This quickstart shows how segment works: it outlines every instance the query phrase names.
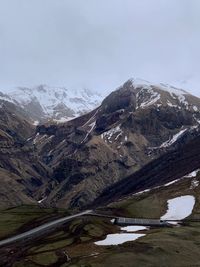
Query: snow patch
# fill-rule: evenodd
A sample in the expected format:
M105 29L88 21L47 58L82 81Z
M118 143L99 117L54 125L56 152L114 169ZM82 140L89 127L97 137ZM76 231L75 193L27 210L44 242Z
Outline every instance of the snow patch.
M123 231L130 232L134 232L144 230L148 230L148 227L143 226L139 226L135 225L133 226L131 226L121 227L122 232Z
M167 187L179 181L181 179L177 179L175 180L170 182L163 185L165 187Z
M60 123L64 123L74 119L76 117L62 117L59 119L53 119L53 121L59 124Z
M39 205L40 204L48 197L45 197L39 200L38 201Z
M141 90L136 94L136 109L140 108L138 107L145 108L154 104L160 99L160 94L152 89L151 86L143 86ZM147 96L149 96L144 98L145 94Z
M150 189L146 189L142 191L132 194L134 195L138 195L148 192L153 189L156 189L154 188Z
M191 182L190 190L191 189L192 190L199 186L199 181L197 179L193 179Z
M96 125L96 121L95 121L89 125L90 128L85 137L81 143L85 142L87 139L89 135L94 129Z
M178 106L173 104L168 100L167 99L167 104L168 106L178 108Z
M128 241L133 241L141 237L145 236L145 234L141 234L135 233L133 232L136 232L149 229L149 227L135 225L133 226L128 226L119 228L123 231L122 233L110 234L108 234L106 238L103 240L95 242L96 245L104 246L109 245L117 245L122 244ZM123 233L125 230L128 233ZM113 222L112 219L111 222Z
M113 136L114 134L115 136L115 140L117 140L123 133L122 128L121 130L120 126L121 125L117 126L116 127L109 130L101 134L101 138L103 139L107 138L105 139L108 139L109 142L110 140Z
M198 173L200 170L200 169L198 169L194 171L183 177L189 178L196 177Z
M129 241L134 241L139 238L145 236L145 234L126 233L119 233L117 234L111 234L107 235L106 239L103 239L105 240L95 242L95 244L100 246L117 245L122 244Z
M166 213L166 214L161 217L161 220L181 220L187 217L191 214L195 204L195 200L194 196L189 195L178 197L168 200L168 209Z
M193 109L196 113L198 110L197 106L193 106Z
M39 125L39 120L38 122L37 120L33 122L34 127L35 126Z
M182 89L179 89L175 87L168 84L161 83L156 86L161 87L162 90L169 92L172 96L173 97L175 95L181 97L185 96L183 95L188 95L189 93Z

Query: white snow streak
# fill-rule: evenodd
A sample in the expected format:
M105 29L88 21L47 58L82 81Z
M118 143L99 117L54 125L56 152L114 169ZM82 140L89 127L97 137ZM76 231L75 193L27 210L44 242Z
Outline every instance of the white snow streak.
M184 133L185 131L186 133L187 129L183 129L185 130L182 130L173 136L173 137L162 144L161 144L160 148L167 147L168 147L175 143Z

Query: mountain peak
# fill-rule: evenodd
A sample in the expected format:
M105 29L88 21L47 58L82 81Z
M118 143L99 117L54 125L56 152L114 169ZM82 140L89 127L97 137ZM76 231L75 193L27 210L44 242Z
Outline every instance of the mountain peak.
M29 115L31 119L43 122L47 120L52 120L56 122L63 122L74 118L78 116L88 112L100 105L103 97L98 93L92 90L83 88L82 90L70 89L63 87L52 87L42 84L31 88L25 87L17 87L11 92L6 95L0 93L0 99L15 103L18 106L23 108Z
M145 80L132 78L130 79L123 85L118 89L125 93L128 90L135 95L136 109L141 108L145 108L149 107L153 105L158 107L162 105L163 106L169 106L179 108L177 109L183 108L191 110L196 111L200 110L200 99L192 95L186 91L182 89L177 88L168 84L161 83L159 84L149 82Z
M180 95L189 95L189 93L188 92L184 90L168 84L166 83L152 83L146 80L137 78L132 78L128 80L132 85L134 89L142 88L145 89L157 88L163 91L165 91L171 94Z
M186 91L167 84L162 83L158 84L151 83L145 80L132 78L127 81L113 92L107 97L105 99L102 104L102 108L105 113L111 113L117 110L123 109L127 109L130 111L134 111L138 109L144 109L148 108L153 107L159 108L160 106L171 107L178 109L186 109L195 112L200 111L200 99L190 94Z

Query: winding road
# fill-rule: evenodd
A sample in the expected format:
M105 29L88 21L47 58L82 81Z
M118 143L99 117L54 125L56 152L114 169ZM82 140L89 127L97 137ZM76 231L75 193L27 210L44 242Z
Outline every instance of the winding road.
M24 240L22 239L30 238L34 236L38 236L38 235L43 233L43 232L52 228L57 227L65 223L66 222L78 217L85 215L87 215L92 214L92 210L86 210L86 211L69 216L61 218L51 222L47 223L44 224L28 231L18 235L5 239L0 241L0 247L8 245L17 241Z
M0 247L8 245L24 239L31 239L36 238L46 232L54 230L58 227L63 225L63 224L76 218L79 217L86 215L101 217L109 218L109 219L113 218L115 219L115 223L119 225L135 225L156 226L169 226L170 224L169 225L170 220L150 219L145 219L129 218L119 217L115 216L96 213L95 211L91 210L88 210L81 212L74 215L64 217L42 225L25 232L20 234L0 241ZM181 221L179 220L172 220L172 222L175 221L181 223Z

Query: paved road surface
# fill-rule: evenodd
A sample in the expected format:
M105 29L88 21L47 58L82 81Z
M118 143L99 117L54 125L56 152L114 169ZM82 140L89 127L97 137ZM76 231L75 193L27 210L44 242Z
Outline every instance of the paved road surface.
M65 223L66 222L78 217L92 213L92 210L86 210L86 211L73 215L69 216L44 224L33 229L18 235L0 241L0 246L4 246L9 244L26 238L30 238L35 235L36 236L41 233L50 228L56 227Z

